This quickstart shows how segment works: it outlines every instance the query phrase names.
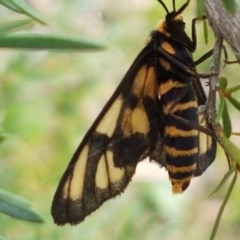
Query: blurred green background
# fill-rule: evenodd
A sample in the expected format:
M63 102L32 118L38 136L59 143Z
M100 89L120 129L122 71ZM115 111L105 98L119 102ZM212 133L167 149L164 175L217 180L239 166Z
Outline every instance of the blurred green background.
M208 239L219 208L225 193L226 188L213 196L209 196L227 171L227 162L221 150L216 160L203 176L192 181L188 190L182 195L173 196L166 171L155 164L151 164L147 161L140 163L135 176L124 194L106 203L79 225L59 227L54 224L50 213L51 201L59 180L73 153L87 130L124 75L138 53L144 45L150 31L156 27L158 21L166 14L156 0L113 1L109 0L75 0L43 1L32 0L31 4L38 10L48 25L44 26L34 25L30 32L49 33L61 33L88 38L108 47L103 51L82 52L78 51L35 51L0 49L0 92L0 119L7 139L0 146L1 169L0 169L1 183L0 187L22 196L30 201L46 222L42 224L34 224L17 220L2 214L0 216L0 235L9 240L22 239L58 239L121 240L126 239L171 240L175 239L196 240ZM239 207L240 197L238 193L239 181L224 213L216 239L239 239L240 208ZM194 56L195 60L212 47L214 42L210 32L209 42L206 46L203 35L202 24L198 24L198 49ZM190 34L192 18L196 16L196 7L193 0L183 15L187 30ZM224 68L224 74L231 77L232 85L236 84L240 75L238 67L231 65ZM15 18L15 14L1 6L0 11L0 20ZM197 71L206 73L210 71L209 60L200 65ZM238 113L232 112L233 125L236 130L238 125L234 120ZM179 0L176 5L180 6L184 1Z

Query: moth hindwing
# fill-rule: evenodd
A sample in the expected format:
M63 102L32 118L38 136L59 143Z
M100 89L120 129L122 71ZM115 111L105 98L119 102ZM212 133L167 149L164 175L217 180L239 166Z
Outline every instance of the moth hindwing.
M195 66L191 54L195 49L196 43L189 38L184 30L184 22L179 16L188 5L189 0L180 9L169 12L163 2L159 0L167 13L165 19L151 35L148 43L139 54L126 74L122 81L89 130L74 154L65 172L62 177L54 197L52 208L52 213L55 223L62 225L66 223L76 224L84 220L86 216L101 206L103 202L123 192L131 179L139 162L148 157L162 166L168 171L173 190L177 193L185 190L194 176L201 175L213 161L215 157L216 145L214 138L185 123L191 122L207 128L211 127L205 119L204 114L198 115L197 110L199 106L206 104L206 97L195 71Z

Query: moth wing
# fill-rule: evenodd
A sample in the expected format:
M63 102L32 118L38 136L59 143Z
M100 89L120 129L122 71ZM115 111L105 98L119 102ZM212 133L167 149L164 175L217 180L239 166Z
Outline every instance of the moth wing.
M196 169L194 175L196 176L200 176L212 163L215 159L216 155L216 140L213 136L200 131L199 130L198 139L198 151L199 153L196 164ZM199 125L206 128L211 129L212 129L211 125L208 122L206 118L206 114L204 113L200 113L198 119L199 117Z
M216 140L213 135L207 134L199 130L198 133L198 156L196 160L196 168L194 174L196 176L200 176L212 163L215 159L216 155L216 149L217 147ZM200 110L203 105L205 109L207 101L206 95L201 82L198 78L193 81L193 86L195 90L199 108L200 112L198 116L198 122L199 126L206 128L211 130L212 128L211 124L209 124L207 117L206 110Z
M83 221L86 216L101 206L103 202L123 192L131 179L135 171L137 163L148 156L160 140L158 122L160 120L158 114L158 89L156 73L154 67L143 64L144 56L144 50L135 61L118 87L86 135L73 156L62 178L55 194L52 206L52 213L54 220L57 224L64 224L66 223L75 224Z

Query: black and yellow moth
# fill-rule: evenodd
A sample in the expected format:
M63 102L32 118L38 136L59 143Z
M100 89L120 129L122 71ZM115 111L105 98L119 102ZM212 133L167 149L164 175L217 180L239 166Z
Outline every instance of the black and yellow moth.
M60 182L54 197L52 208L52 213L55 223L62 225L66 223L76 224L84 220L86 216L98 208L107 200L123 192L134 174L137 164L147 157L167 169L174 193L179 193L185 190L193 177L201 175L215 159L216 149L216 142L213 136L207 134L193 126L200 126L206 129L212 129L207 121L204 113L198 113L198 108L206 103L206 96L196 72L192 54L196 47L195 31L192 32L192 41L185 32L185 24L180 15L188 5L190 0L177 10L175 10L175 4L173 0L173 11L169 12L164 3L158 0L167 12L164 22L160 23L157 29L151 33L149 41L137 57L108 102L87 133L74 154Z

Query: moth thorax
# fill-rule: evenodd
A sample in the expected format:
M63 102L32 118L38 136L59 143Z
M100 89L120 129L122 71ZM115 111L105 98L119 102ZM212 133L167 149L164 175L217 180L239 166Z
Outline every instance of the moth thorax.
M171 35L167 30L166 26L166 22L163 20L161 20L158 24L157 31L158 31L168 37L172 36Z

